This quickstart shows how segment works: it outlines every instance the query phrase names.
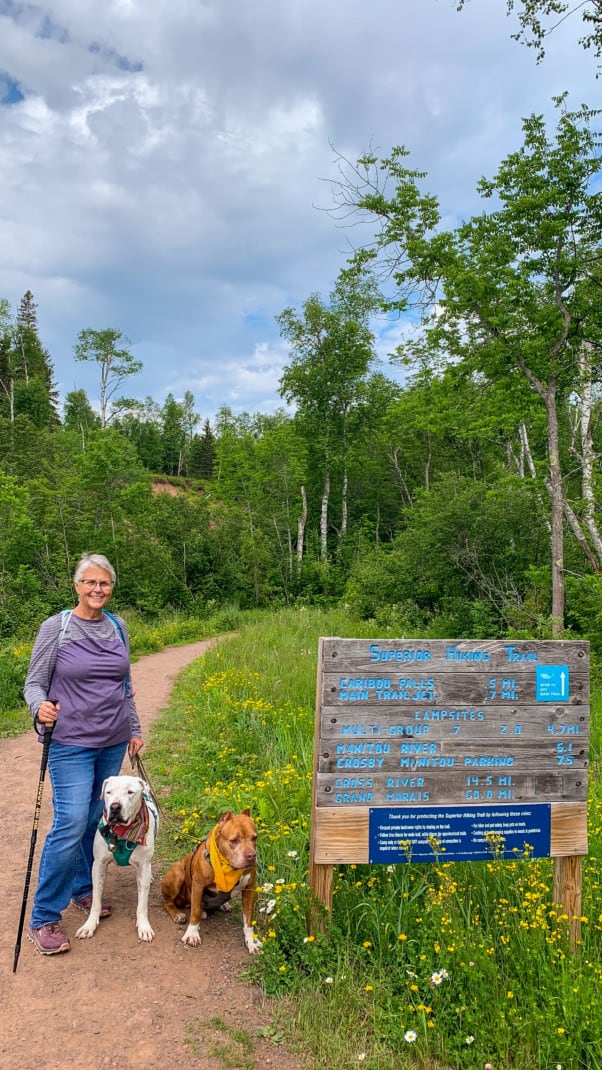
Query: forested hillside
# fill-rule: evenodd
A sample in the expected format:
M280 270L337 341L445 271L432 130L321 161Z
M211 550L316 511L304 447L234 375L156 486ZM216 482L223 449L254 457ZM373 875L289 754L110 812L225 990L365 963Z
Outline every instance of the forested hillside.
M291 353L280 383L281 398L292 405L273 414L235 414L223 407L211 425L191 394L159 402L130 396L140 366L120 330L81 328L73 360L97 363L99 405L76 389L59 406L51 356L40 339L34 295L28 291L16 310L0 302L0 639L31 635L44 615L71 602L70 574L84 549L107 553L119 571L115 602L154 614L168 607L199 612L228 601L246 607L340 599L385 626L455 636L583 634L601 646L602 540L599 528L601 422L600 383L602 349L600 156L588 109L570 113L559 100L557 130L550 134L537 116L524 121L524 147L502 162L495 178L480 183L484 211L450 232L443 229L437 202L424 189L424 175L407 167L407 151L397 148L388 159L342 160L335 209L360 212L372 228L372 241L343 269L328 298L312 293L300 309L284 309L278 321ZM405 316L404 341L392 356L408 373L400 385L377 360L379 321Z

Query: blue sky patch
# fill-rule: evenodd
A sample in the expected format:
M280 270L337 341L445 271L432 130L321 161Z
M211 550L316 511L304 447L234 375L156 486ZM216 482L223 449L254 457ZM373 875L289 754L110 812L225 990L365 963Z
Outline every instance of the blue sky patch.
M0 71L0 105L12 105L18 103L24 99L24 95L21 91L17 83L6 73Z
M50 16L44 15L41 19L35 36L45 39L55 40L62 44L67 44L70 40L70 36L68 30L54 21Z
M131 61L124 55L119 54L115 50L104 45L98 42L93 42L87 47L90 53L98 55L107 61L115 65L119 70L133 72L139 72L143 70L143 64L138 61Z

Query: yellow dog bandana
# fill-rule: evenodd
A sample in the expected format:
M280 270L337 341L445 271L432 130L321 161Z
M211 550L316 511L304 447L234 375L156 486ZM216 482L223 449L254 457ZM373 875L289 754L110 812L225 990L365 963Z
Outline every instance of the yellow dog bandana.
M209 842L209 853L210 861L214 871L214 875L215 883L220 891L228 893L235 887L244 871L240 869L234 869L219 850L215 838L215 831L214 829Z

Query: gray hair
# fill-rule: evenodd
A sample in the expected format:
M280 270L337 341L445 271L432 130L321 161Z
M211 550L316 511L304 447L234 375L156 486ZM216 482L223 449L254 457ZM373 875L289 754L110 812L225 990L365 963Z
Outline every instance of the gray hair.
M106 557L100 554L84 554L81 558L77 565L74 576L74 583L80 582L86 570L91 567L97 567L102 569L110 575L113 586L116 581L116 574L114 568Z

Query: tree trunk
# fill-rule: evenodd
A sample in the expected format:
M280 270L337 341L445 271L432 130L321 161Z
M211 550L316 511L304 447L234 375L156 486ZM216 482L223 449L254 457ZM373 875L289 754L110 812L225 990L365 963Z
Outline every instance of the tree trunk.
M563 491L563 506L564 516L588 561L596 572L600 571L598 563L588 543L578 518L567 501ZM522 422L520 426L521 450L521 457L527 461L530 474L532 478L536 478L536 471L530 448L526 426ZM551 483L549 479L544 482L551 499L553 495ZM551 526L548 521L546 527L551 531Z
M545 400L547 415L547 426L551 497L552 501L551 534L552 576L552 634L555 639L561 638L564 630L564 573L563 550L563 515L564 495L560 462L558 420L556 404L556 379L551 377L545 391Z
M580 423L582 482L582 496L584 504L584 521L598 559L596 571L600 571L600 564L602 564L602 540L595 519L594 473L596 457L591 431L592 397L593 393L592 380L592 346L588 343L584 343L579 358L581 374L581 412Z
M101 375L100 398L101 422L101 426L103 429L107 427L107 391L108 385L109 369L107 361L103 361L101 364Z
M293 577L293 540L290 522L290 518L289 505L287 500L287 507L286 511L287 521L286 527L287 543L287 575L289 580Z
M345 469L343 479L341 509L341 524L338 539L338 552L340 553L342 544L347 532L348 520L348 499L347 495L348 487L348 475L346 467Z
M14 423L14 379L11 377L7 384L2 380L0 380L0 385L7 397L9 404L9 419L10 423Z
M529 443L527 429L524 421L521 421L519 428L519 433L521 444L521 456L519 473L522 477L524 474L524 462L526 461L532 478L536 478L536 471Z
M523 356L519 354L519 365L534 389L546 405L549 472L549 488L551 496L551 536L552 600L551 612L552 620L552 634L555 639L562 638L564 630L564 599L563 518L565 499L560 462L558 416L557 411L557 378L551 374L546 385L538 378L527 364Z
M29 376L27 356L24 342L22 332L18 332L18 342L21 353L23 373L23 377L26 384L29 384Z
M425 487L426 491L430 491L430 471L432 459L431 439L429 434L427 433L426 439L427 445L427 456L425 466Z
M391 451L390 456L393 469L396 476L402 499L409 504L411 503L411 496L401 470L399 463L399 447L394 447Z
M304 537L308 514L306 487L302 484L301 488L302 506L302 511L298 518L297 527L297 544L296 549L297 571L298 575L301 571L304 551Z
M564 514L568 523L584 554L592 567L594 572L600 572L600 564L590 547L578 518L565 498L563 504ZM547 487L551 492L551 487Z
M328 532L328 512L330 489L330 476L328 472L325 478L321 509L320 524L320 532L321 562L326 563L328 559L327 532Z

